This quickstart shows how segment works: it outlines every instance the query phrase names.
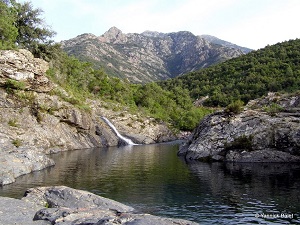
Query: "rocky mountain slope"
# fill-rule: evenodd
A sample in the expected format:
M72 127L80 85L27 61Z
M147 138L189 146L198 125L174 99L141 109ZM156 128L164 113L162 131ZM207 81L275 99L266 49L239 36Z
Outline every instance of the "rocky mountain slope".
M21 175L50 166L55 163L45 155L57 152L67 150L118 145L119 139L113 131L101 118L103 116L107 117L117 128L121 134L126 133L127 136L134 137L135 143L151 143L169 140L175 137L165 125L156 123L152 118L145 118L141 115L131 115L131 113L114 111L107 108L104 102L88 100L80 105L72 103L72 97L60 87L50 81L44 74L48 68L48 63L40 59L34 58L32 54L26 50L12 51L7 51L0 51L0 163L0 186L6 184L14 182L15 178Z
M97 67L103 67L108 74L122 78L127 78L129 81L138 83L161 80L173 77L218 63L244 54L240 49L233 46L228 47L210 42L205 39L186 31L165 34L156 32L147 31L140 34L134 33L125 34L116 27L113 27L99 37L92 34L83 34L69 40L64 41L61 43L64 50L69 54L74 55L83 60L89 61Z
M215 44L221 45L227 47L236 49L240 49L244 54L248 53L253 50L245 47L242 47L232 43L218 38L210 35L200 35L201 38L203 38L208 41Z
M221 161L248 162L300 162L300 95L296 94L282 95L271 93L269 95L260 99L250 101L244 110L238 114L233 114L223 111L217 112L206 117L195 130L192 139L180 148L179 155L183 155L188 159L212 160Z

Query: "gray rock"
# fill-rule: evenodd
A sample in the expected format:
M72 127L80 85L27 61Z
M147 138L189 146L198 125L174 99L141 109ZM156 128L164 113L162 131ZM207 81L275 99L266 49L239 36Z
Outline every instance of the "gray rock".
M47 62L41 59L35 58L29 51L24 49L21 49L17 51L9 50L4 50L0 51L0 65L1 63L0 72L0 84L4 85L7 81L7 79L11 79L17 81L21 81L25 83L28 90L33 90L39 92L48 92L53 89L54 85L45 75L46 71L48 70L49 66Z
M279 95L271 94L266 97L253 101L249 102L244 111L234 116L224 112L217 112L206 117L195 130L192 137L188 142L181 146L178 154L183 155L188 159L212 160L223 161L250 162L295 162L300 161L300 112L299 107L300 95Z
M84 225L82 224L96 225L127 224L152 225L156 224L169 225L173 224L186 225L190 224L193 225L197 223L180 219L163 218L163 217L154 216L147 214L139 214L135 212L133 208L112 200L84 191L78 190L63 186L58 186L54 187L42 187L29 189L21 200L30 205L34 205L41 208L33 215L34 221L39 221L43 220L52 223L50 224L65 225ZM46 205L49 208L45 208Z
M33 221L36 211L40 209L41 208L29 202L22 201L22 200L3 197L0 197L0 224L3 225L48 225L52 223L45 221L41 220L37 221Z

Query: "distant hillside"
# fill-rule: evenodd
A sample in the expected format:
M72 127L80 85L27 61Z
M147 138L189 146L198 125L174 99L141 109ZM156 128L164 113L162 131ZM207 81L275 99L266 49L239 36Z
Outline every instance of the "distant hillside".
M73 55L81 59L92 63L97 68L103 68L110 75L116 76L120 78L126 78L132 82L142 83L146 82L162 80L175 77L182 74L200 69L244 54L240 49L236 48L228 47L212 43L198 36L186 31L165 34L163 33L147 31L140 34L125 34L114 26L105 33L99 37L92 34L84 34L62 42L62 47L68 54Z
M190 96L195 100L203 97L208 96L204 103L205 105L214 106L226 106L231 102L239 99L247 103L249 100L261 97L269 92L294 92L300 90L300 40L296 39L281 43L272 46L268 46L263 49L251 52L246 55L241 56L213 66L172 79L159 83L165 90L171 90L175 88L183 88L189 90Z
M208 41L215 44L221 45L227 47L236 49L240 49L244 54L248 53L253 50L245 47L242 47L227 41L225 41L216 37L209 35L200 35L201 38L203 38Z

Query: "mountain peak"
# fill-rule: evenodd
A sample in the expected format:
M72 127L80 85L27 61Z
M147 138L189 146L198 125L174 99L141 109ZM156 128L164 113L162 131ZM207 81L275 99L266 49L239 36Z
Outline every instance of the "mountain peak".
M122 31L116 27L114 27L116 26L112 27L106 32L101 36L104 38L105 42L115 43L120 42L126 42L127 38L126 40L126 35L122 33Z

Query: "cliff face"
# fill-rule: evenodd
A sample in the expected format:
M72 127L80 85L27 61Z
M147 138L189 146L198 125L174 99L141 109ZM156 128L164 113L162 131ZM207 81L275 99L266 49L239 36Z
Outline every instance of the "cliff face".
M179 155L184 155L188 159L212 160L223 161L248 162L295 162L300 160L300 98L299 94L291 95L277 95L271 92L267 97L249 102L244 111L236 115L230 115L224 112L218 112L208 116L202 121L196 129L190 141L180 148Z
M49 80L45 75L48 65L45 61L34 58L31 53L25 50L18 51L0 51L0 58L0 163L0 186L6 184L13 182L15 178L21 175L53 165L55 163L45 155L61 151L95 147L114 146L118 145L118 139L115 134L101 118L103 115L112 120L115 125L119 124L117 114L113 117L112 111L102 108L104 103L97 101L87 101L86 104L90 105L90 111L83 110L70 103L65 101L55 93L68 94ZM120 133L126 132L129 136L138 135L135 140L139 143L152 143L159 141L158 134L162 135L167 141L171 137L171 133L165 126L153 123L145 124L145 119L139 118L139 122L133 119L135 118L126 112L124 121L131 119L131 123L144 128L142 133L137 129L125 128L127 123L122 126L118 126Z
M82 59L93 63L98 67L103 67L108 74L128 79L133 82L146 82L160 80L170 78L208 66L244 54L239 48L231 48L224 46L214 44L200 37L185 31L165 34L156 32L147 31L140 34L125 34L117 28L113 27L100 37L90 34L84 34L72 39L68 40L62 42L62 46L65 51Z

